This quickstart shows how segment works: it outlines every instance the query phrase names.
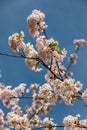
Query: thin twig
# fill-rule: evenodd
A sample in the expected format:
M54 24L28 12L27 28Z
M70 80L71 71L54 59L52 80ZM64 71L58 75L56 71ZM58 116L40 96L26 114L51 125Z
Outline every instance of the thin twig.
M62 125L56 125L52 126L43 126L35 128L30 129L32 130L36 130L45 128L49 128L50 129L54 127L59 128L64 128L64 126ZM87 126L82 125L78 125L74 128L83 128L87 130Z
M43 31L44 35L46 38L47 39L48 39L45 28Z
M44 60L42 60L38 57L35 58L31 57L26 57L23 55L13 55L5 53L0 52L0 56L1 55L12 57L21 58L30 59L34 59L38 60L41 64L51 72L54 76L62 81L64 81L54 73L43 61Z
M40 63L46 68L58 79L62 81L63 81L63 79L57 76L51 69L51 68L48 67L43 61L44 60L39 59Z
M61 78L61 74L58 62L56 60L56 64L58 69L58 71Z
M23 56L19 55L14 55L1 52L0 51L0 55L2 55L10 57L23 58L25 58Z
M59 128L63 128L65 126L61 125L56 125L52 126L43 126L35 128L30 129L32 130L36 130L44 128L49 128L49 129L54 127Z
M71 62L70 62L67 68L66 74L68 71L71 67L73 63ZM77 54L80 48L80 46L78 45L74 53Z
M30 98L30 99L34 97L30 96L20 96L16 97L18 96L14 96L9 98L20 98L18 99Z
M1 52L0 51L0 55L11 57L19 58L30 59L36 59L37 61L38 57L32 58L34 57L24 57L26 56L19 54L21 55L14 55Z

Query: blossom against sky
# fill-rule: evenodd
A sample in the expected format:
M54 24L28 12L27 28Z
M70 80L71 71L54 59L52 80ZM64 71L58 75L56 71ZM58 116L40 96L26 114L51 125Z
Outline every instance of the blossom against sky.
M45 1L37 0L39 1L33 0L29 0L23 1L25 0L14 1L10 0L4 1L6 0L1 0L0 3L0 51L14 54L10 48L9 49L8 41L8 37L14 33L17 32L24 31L25 35L25 41L28 42L33 42L35 46L35 42L30 35L27 26L26 22L27 16L31 13L33 9L38 9L45 13L46 17L45 20L48 25L47 32L48 37L50 38L52 37L57 40L62 48L66 48L69 54L73 52L74 47L73 46L73 40L76 39L83 38L87 40L87 28L86 30L87 24L87 1L85 0L65 0L50 0L43 0ZM6 84L7 85L11 85L14 87L21 83L25 83L29 86L32 82L36 82L40 84L41 84L46 81L45 80L42 75L44 73L36 73L31 71L26 67L24 62L23 59L19 59L1 56L0 57L0 71L2 76L0 79L0 81ZM54 109L52 106L52 117L54 114L54 119L59 121L60 120L65 116L73 113L74 115L80 113L82 114L82 117L86 117L87 119L87 116L85 112L87 112L85 107L83 103L81 107L79 102L75 104L75 108L74 110L74 106L70 107L66 106L62 103L58 104L57 109L55 105ZM87 47L86 44L85 47L81 48L77 61L77 65L76 66L72 66L72 70L75 72L74 76L77 80L81 80L81 81L84 85L85 89L86 88L87 82L87 71L86 73L87 67L87 63L86 59L87 51L86 52ZM67 66L66 62L65 63Z

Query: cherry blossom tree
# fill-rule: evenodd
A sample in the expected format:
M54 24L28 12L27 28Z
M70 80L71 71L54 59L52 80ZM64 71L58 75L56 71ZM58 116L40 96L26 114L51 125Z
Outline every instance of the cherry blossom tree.
M82 39L77 39L73 41L75 48L75 50L73 54L72 53L68 59L69 63L67 67L63 64L63 61L66 57L67 51L66 49L62 49L58 42L53 38L48 38L48 36L46 33L47 26L44 20L45 18L45 14L39 10L33 10L31 14L27 18L27 26L30 33L33 38L36 38L36 46L35 46L29 42L30 43L25 43L24 40L24 32L22 31L19 33L15 33L10 36L9 36L8 40L9 46L16 54L14 55L8 54L1 52L0 51L0 55L2 55L19 58L23 58L27 67L33 71L39 72L40 71L44 71L44 66L47 70L47 72L44 76L44 77L46 81L44 84L40 85L36 83L32 84L31 84L29 88L25 87L28 85L21 83L13 89L11 86L7 86L3 83L0 83L0 99L6 108L10 108L10 113L9 111L6 115L2 109L0 109L0 130L35 130L39 129L50 130L60 129L61 128L65 130L86 130L87 128L87 119L81 119L80 114L75 115L77 116L68 115L64 118L62 123L60 124L56 124L53 119L46 116L50 111L50 107L51 105L55 105L60 101L64 102L66 105L70 105L70 106L74 105L74 102L81 100L85 103L87 103L87 90L83 91L82 90L83 85L80 81L76 81L73 77L72 73L68 71L71 68L72 64L76 64L77 54L81 46L82 47L86 42L86 40ZM32 99L32 103L31 106L25 106L22 109L18 102L23 98L28 99ZM32 93L32 96L29 96L30 93ZM44 119L42 119L43 114L44 115Z

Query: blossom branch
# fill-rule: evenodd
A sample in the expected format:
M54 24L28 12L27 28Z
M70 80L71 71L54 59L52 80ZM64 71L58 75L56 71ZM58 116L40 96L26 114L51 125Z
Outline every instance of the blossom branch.
M81 46L83 46L86 42L86 40L82 39L78 39L80 40L74 40L73 42L75 46L75 52L74 53L70 55L70 59L69 60L70 62L67 68L67 73L68 71L72 65L73 64L77 63L76 62L77 54Z
M64 128L64 126L62 125L55 125L53 126L44 126L36 128L31 128L31 130L36 130L44 128L50 128L48 129L55 128ZM87 126L81 125L76 125L75 129L76 128L81 128L84 129L82 128L87 129Z
M14 97L10 97L10 99L14 98L25 99L23 98L28 99L30 99L28 98L33 99L33 96L12 96ZM81 96L79 95L74 96L77 98L75 99L82 100ZM63 97L59 96L58 95L57 100L62 100L62 98ZM39 97L39 99L43 100L47 100L44 98ZM73 98L74 98L74 97L73 96Z
M44 35L46 38L47 39L48 39L45 28L43 31Z
M1 83L0 84L0 100L4 101L3 102L3 105L7 107L11 107L11 111L7 115L7 121L4 120L4 114L2 110L0 108L0 129L4 128L4 124L9 126L9 128L20 129L29 129L33 130L44 129L49 129L54 130L57 128L72 129L77 128L87 129L87 121L86 119L82 120L80 120L80 116L78 115L74 117L70 115L64 118L63 123L65 125L57 125L52 121L54 120L45 117L44 121L40 119L42 115L44 115L48 114L50 110L50 106L56 104L56 100L61 100L65 102L65 104L70 105L72 105L74 100L78 99L79 100L83 100L86 104L87 102L87 90L85 90L82 94L81 90L82 88L82 84L78 81L76 82L68 73L69 68L70 69L71 65L76 63L77 54L81 45L82 47L86 41L83 39L78 40L74 40L75 48L76 49L74 53L70 55L70 60L69 58L70 63L66 69L62 64L67 52L64 48L62 51L57 40L56 42L53 38L48 39L46 32L47 25L44 23L45 14L41 12L38 10L33 10L31 15L27 17L27 25L30 33L33 38L36 37L36 48L38 49L35 49L34 45L30 43L25 44L24 39L24 32L22 31L19 33L15 33L10 36L9 35L8 41L10 48L14 51L18 53L18 55L13 55L0 52L0 56L1 55L18 58L24 58L25 62L29 69L36 71L40 71L42 69L39 67L39 63L40 64L48 70L47 74L45 75L46 83L44 83L41 87L37 84L32 84L26 92L30 92L31 91L33 95L31 96L25 96L25 88L26 84L21 84L13 89L11 89L11 86L6 86ZM26 106L22 112L21 108L18 104L19 99L33 99L31 107ZM39 36L40 32L43 32L44 36ZM22 113L25 112L27 113Z
M38 60L41 64L51 72L56 78L61 80L62 82L62 78L58 77L51 69L51 68L48 67L43 61L44 60L42 60L38 57L33 58L35 57L26 57L23 55L13 55L1 52L0 51L0 55L2 55L12 57L19 58L30 59L34 59Z
M21 55L14 55L1 52L0 51L0 55L11 57L20 58L25 58Z
M63 79L57 76L51 69L51 68L46 65L43 61L44 60L39 59L40 63L51 72L54 76L56 78L62 81L63 81Z
M45 126L34 128L30 129L32 130L36 130L44 128L50 128L48 129L55 128L64 128L64 126L62 125L55 125L53 126Z

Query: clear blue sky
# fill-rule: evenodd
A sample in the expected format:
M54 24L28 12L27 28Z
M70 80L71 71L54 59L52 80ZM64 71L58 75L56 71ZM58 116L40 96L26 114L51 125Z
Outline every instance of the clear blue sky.
M87 0L16 0L18 1L12 0L0 0L0 52L4 52L12 54L16 54L11 51L11 50L8 45L8 36L15 32L20 32L22 29L25 33L25 42L34 42L29 33L26 24L26 19L33 9L38 9L45 13L46 14L46 18L45 20L48 25L47 34L49 38L52 37L56 40L58 40L62 48L66 48L69 54L73 52L74 48L72 43L74 39L76 39L83 38L87 40ZM22 82L27 84L27 86L32 83L36 82L40 84L44 83L44 72L40 73L36 73L31 71L26 67L23 59L19 59L1 56L0 57L0 72L2 76L0 79L0 81L6 84L7 85L11 85L14 87ZM72 107L67 106L63 103L57 103L57 106L52 107L51 113L50 117L54 117L54 118L57 124L58 123L62 122L63 117L69 115L67 114L71 114L74 115L79 113L81 114L83 118L87 118L87 109L81 101L77 101ZM80 80L84 85L84 90L87 86L87 45L84 46L86 47L81 48L77 62L77 65L72 67L71 71L75 72L74 77L76 80ZM65 64L67 64L66 61Z

